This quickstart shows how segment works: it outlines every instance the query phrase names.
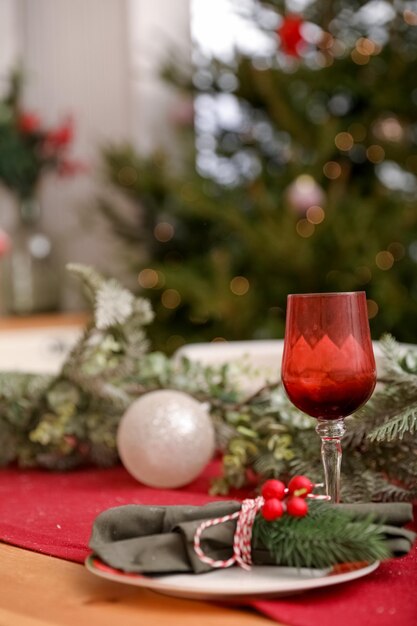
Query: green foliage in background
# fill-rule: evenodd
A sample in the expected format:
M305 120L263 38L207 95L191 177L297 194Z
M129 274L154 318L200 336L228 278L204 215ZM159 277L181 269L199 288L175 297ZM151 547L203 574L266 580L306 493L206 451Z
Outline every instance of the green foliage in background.
M8 92L0 102L0 184L21 200L28 200L36 194L41 178L46 172L54 171L61 175L72 175L84 168L81 164L67 158L67 152L73 136L73 125L71 119L67 118L62 124L54 128L47 128L39 116L32 111L25 109L22 103L22 97L24 77L19 69L12 71L9 79Z
M267 478L278 477L286 481L295 474L307 474L315 484L322 481L319 438L315 431L316 422L301 413L289 402L279 381L274 381L248 396L246 376L255 373L245 370L244 364L229 363L211 366L178 357L170 358L159 352L150 352L145 328L152 321L153 313L147 299L137 298L114 279L105 279L92 268L73 264L71 271L82 280L93 315L56 376L8 371L0 373L0 467L14 462L23 467L42 467L55 470L69 470L82 465L110 466L119 462L117 447L117 430L121 417L135 399L155 389L178 389L207 404L215 427L218 447L223 452L222 473L212 484L213 493L227 494L232 488L256 487ZM381 344L385 357L377 391L364 408L346 420L347 432L343 440L342 485L342 500L346 502L415 500L417 496L417 350L401 348L388 336Z
M297 31L281 2L251 2L240 8L243 18L257 27L271 43L270 52L252 57L238 50L228 63L195 50L196 66L189 70L176 63L165 69L166 78L180 90L184 110L176 124L186 147L181 169L167 155L139 156L130 145L107 147L103 156L108 178L119 191L128 195L137 211L131 220L122 217L117 204L102 200L101 207L129 252L129 267L139 279L142 293L150 299L157 315L149 335L155 346L169 352L185 342L225 338L229 340L283 336L286 294L295 292L367 290L373 337L390 330L400 341L417 342L417 14L408 2L387 2L381 16L365 2L308 2ZM186 121L186 105L195 98L196 127ZM239 113L233 123L219 113L225 102Z

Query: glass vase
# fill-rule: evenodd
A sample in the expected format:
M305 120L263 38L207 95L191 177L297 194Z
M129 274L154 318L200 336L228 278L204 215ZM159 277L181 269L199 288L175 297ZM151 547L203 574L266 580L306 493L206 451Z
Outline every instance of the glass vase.
M57 264L54 255L52 240L41 230L41 210L38 198L20 199L17 214L16 227L12 237L12 244L10 252L5 260L5 267L4 284L6 312L10 314L28 315L55 311L59 309L60 301L60 282Z

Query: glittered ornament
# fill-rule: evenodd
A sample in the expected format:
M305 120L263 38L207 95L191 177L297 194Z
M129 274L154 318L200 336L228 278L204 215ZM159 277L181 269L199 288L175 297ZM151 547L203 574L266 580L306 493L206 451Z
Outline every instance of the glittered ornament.
M206 406L184 393L176 390L158 390L147 394L135 401L127 410L120 422L117 434L117 448L123 465L137 480L151 487L166 488L175 488L187 484L197 477L214 454L215 442L214 428Z

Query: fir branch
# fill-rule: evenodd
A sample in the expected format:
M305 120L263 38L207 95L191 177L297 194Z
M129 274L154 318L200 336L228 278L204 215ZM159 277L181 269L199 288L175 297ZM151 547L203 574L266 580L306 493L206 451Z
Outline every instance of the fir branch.
M401 350L400 346L393 336L389 333L385 333L380 339L379 344L387 363L396 363L399 361L401 354Z
M325 568L335 564L359 561L367 561L371 562L389 557L389 550L384 542L382 528L374 523L371 516L360 520L353 520L352 515L345 511L338 510L327 503L311 502L309 509L309 514L303 518L296 518L286 515L273 522L268 522L260 515L256 516L253 532L256 545L262 545L273 555L277 565L296 567Z
M402 439L407 432L413 434L417 432L417 401L416 403L406 408L387 420L384 424L376 427L370 432L368 436L371 441L392 441L395 439Z

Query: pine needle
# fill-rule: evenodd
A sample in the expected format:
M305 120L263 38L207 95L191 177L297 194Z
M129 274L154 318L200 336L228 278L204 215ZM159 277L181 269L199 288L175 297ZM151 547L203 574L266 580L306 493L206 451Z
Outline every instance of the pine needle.
M368 436L371 441L392 441L396 439L402 439L406 433L413 433L417 432L417 403L415 403L388 420L383 424L374 428L369 434Z
M385 542L382 528L373 522L371 516L360 520L354 520L351 513L344 511L337 510L325 503L314 502L310 504L309 514L303 518L296 518L286 515L274 522L268 522L259 514L255 521L254 530L255 546L259 547L264 546L274 557L277 565L293 567L324 568L335 564L359 561L373 561L388 558L390 554Z

